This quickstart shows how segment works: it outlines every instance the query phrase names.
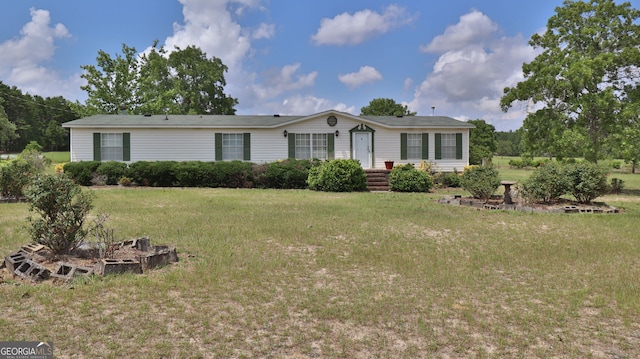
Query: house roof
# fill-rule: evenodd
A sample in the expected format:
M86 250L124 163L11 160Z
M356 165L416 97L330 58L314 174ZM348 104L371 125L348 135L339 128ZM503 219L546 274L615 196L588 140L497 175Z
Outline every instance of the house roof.
M96 115L79 119L61 124L67 128L197 128L276 128L286 125L309 120L313 118L328 116L346 117L354 120L389 128L474 128L474 125L445 116L357 116L346 113L332 110L305 116L255 115L127 115Z

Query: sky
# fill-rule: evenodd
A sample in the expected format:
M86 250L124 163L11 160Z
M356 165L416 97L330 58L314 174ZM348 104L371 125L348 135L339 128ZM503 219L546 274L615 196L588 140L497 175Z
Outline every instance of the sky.
M197 46L210 57L219 57L227 67L225 94L238 99L237 115L259 114L308 115L332 109L356 115L375 98L390 98L420 115L442 115L462 120L483 119L501 131L517 130L526 116L527 104L517 104L506 113L500 110L499 102L504 88L514 86L522 79L522 64L531 61L538 52L527 43L533 34L544 31L547 21L563 0L452 0L444 1L410 0L385 1L375 0L121 0L98 1L78 0L21 0L0 2L0 81L32 95L47 97L61 96L69 100L84 102L88 96L80 88L83 84L81 65L95 65L100 49L114 56L122 53L123 43L143 54L156 40L167 49ZM632 0L632 7L640 8L640 0Z

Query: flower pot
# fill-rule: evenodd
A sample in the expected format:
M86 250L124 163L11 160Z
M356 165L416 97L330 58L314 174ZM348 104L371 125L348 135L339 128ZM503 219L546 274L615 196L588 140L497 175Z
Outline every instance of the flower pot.
M394 161L385 161L385 168L389 170L393 169L394 163Z

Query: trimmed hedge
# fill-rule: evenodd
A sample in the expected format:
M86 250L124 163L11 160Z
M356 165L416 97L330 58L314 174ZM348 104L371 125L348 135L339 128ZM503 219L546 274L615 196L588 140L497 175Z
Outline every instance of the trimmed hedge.
M359 161L351 159L339 159L337 160L331 160L323 162L320 166L311 168L309 172L309 176L307 182L310 189L314 190L330 192L344 192L363 191L367 189L367 180L365 171L360 165Z
M64 165L64 173L66 174L78 184L84 186L91 186L92 182L93 174L102 163L99 161L83 161L79 162L69 162Z
M393 168L389 175L389 186L392 191L407 192L428 192L434 184L432 178L427 172L418 170L411 164L404 164L406 165L397 166Z

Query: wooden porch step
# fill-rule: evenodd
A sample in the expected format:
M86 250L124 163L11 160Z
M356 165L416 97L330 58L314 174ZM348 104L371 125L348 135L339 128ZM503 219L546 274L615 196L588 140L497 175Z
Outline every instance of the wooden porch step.
M366 169L365 172L367 176L367 187L369 191L388 191L389 189L388 179L388 175L390 171L385 169Z

